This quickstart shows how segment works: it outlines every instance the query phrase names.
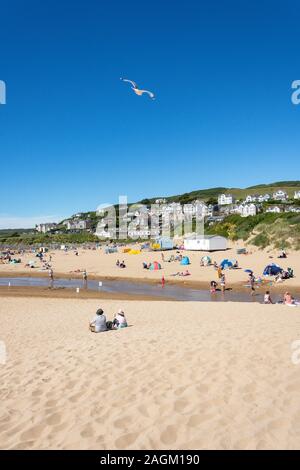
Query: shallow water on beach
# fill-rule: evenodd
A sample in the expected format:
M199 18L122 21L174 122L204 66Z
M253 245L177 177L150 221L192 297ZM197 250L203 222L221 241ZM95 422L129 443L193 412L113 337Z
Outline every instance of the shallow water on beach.
M262 288L257 290L254 296L250 296L250 290L245 287L245 292L228 290L224 293L219 291L212 295L209 290L199 289L188 287L183 287L176 285L170 285L166 284L163 288L160 284L152 284L133 282L126 280L104 280L100 288L99 281L93 280L89 280L86 287L82 280L62 278L54 280L52 287L57 288L61 288L76 289L76 288L109 293L126 293L132 295L157 297L162 299L165 298L183 301L209 301L220 302L224 301L243 302L263 302L263 297L264 291ZM2 277L0 280L0 286L7 286L9 285L17 287L50 287L50 282L48 278L44 277ZM271 296L275 302L280 301L280 295L276 294Z

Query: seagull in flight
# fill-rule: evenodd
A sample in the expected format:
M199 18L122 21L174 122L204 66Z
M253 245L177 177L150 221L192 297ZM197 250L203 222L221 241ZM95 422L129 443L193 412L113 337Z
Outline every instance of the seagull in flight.
M128 79L122 78L119 79L122 81L127 82L131 84L132 85L131 89L137 94L135 95L141 96L145 93L149 95L150 98L154 100L155 98L155 96L153 92L146 90L142 90L138 88L136 83L133 81Z

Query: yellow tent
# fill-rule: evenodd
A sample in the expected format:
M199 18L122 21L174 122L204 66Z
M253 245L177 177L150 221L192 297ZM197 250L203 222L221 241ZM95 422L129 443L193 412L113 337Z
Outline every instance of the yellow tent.
M132 254L136 255L134 254L140 254L141 252L141 250L138 250L132 249L127 253Z
M160 248L160 244L156 243L153 243L151 246L152 250L159 250Z

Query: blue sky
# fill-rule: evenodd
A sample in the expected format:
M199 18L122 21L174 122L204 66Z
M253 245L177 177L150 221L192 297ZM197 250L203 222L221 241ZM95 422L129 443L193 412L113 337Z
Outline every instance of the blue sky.
M0 106L0 154L1 158L0 227L31 226L35 221L57 219L82 210L94 210L100 203L117 202L119 194L127 194L130 201L157 195L169 195L215 186L243 187L259 183L299 178L300 107L291 103L291 82L300 78L299 55L300 33L300 4L296 1L211 1L192 0L112 1L80 0L40 1L2 0L0 4L0 79L7 83L7 104ZM155 91L157 99L153 101L147 96L137 97L126 83L119 82L121 76L135 80L140 86Z

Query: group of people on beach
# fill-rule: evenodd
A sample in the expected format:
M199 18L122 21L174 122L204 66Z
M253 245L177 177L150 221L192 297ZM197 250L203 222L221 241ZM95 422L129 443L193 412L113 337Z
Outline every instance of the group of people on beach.
M124 260L120 262L119 259L116 261L116 266L120 268L126 268L126 265Z
M287 291L287 292L284 293L282 300L281 300L277 303L288 305L297 305L295 298L291 295L291 293ZM264 296L264 304L273 304L276 302L273 302L271 298L270 291L266 291L265 295Z
M99 308L96 312L96 314L93 319L89 323L89 327L90 331L95 333L104 332L110 330L115 330L124 328L128 326L124 311L120 308L114 316L113 321L107 321L106 317L104 313L103 309Z

